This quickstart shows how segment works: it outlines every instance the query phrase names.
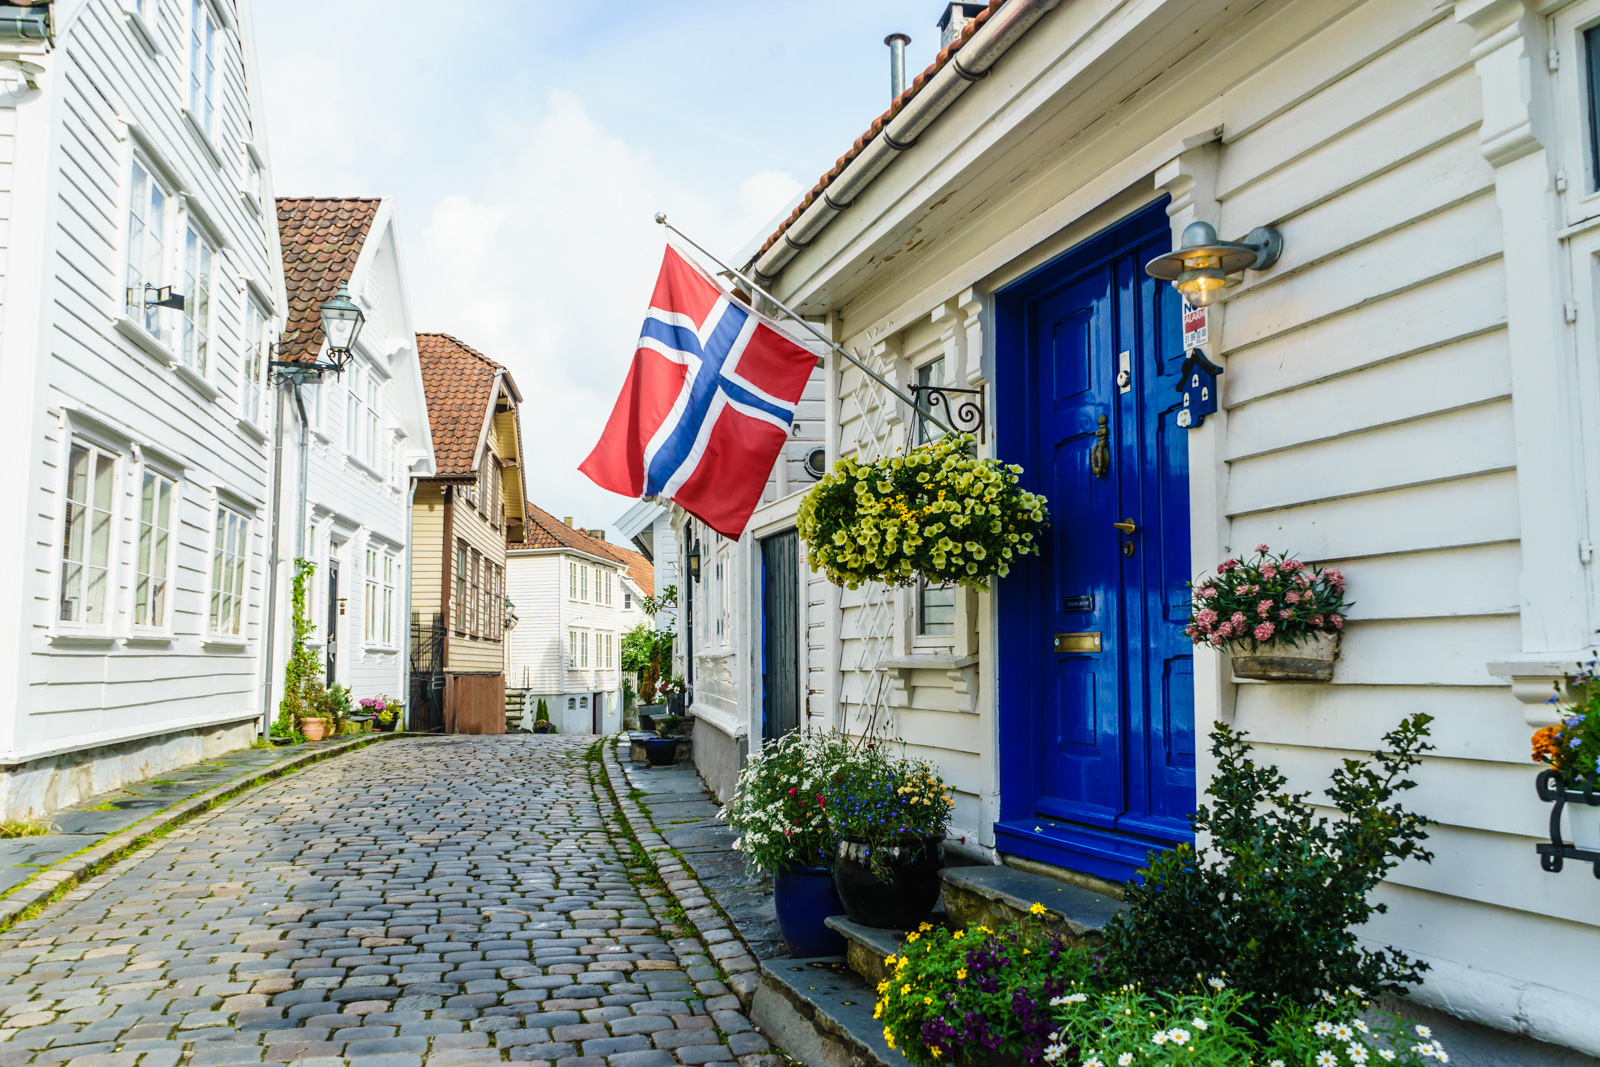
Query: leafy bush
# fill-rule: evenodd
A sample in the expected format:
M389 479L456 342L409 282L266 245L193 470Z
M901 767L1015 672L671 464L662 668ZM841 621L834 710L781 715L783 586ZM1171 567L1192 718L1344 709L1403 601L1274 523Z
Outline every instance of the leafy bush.
M1192 584L1193 611L1185 633L1197 643L1222 648L1237 641L1253 649L1269 641L1294 645L1314 635L1342 631L1348 606L1344 595L1345 581L1341 571L1310 566L1285 554L1273 555L1265 544L1257 546L1257 555L1245 561L1230 558L1217 566L1217 574Z
M953 582L985 589L993 576L1006 576L1014 559L1038 551L1037 538L1046 520L1046 499L1017 486L1022 468L972 456L972 436L952 435L909 452L869 463L844 458L805 495L798 508L797 526L813 570L823 570L829 581L852 589L869 580L900 586L911 584L920 573L932 584Z
M1565 713L1561 723L1538 730L1532 737L1532 759L1551 766L1566 784L1574 784L1600 775L1600 687L1596 674L1597 660L1590 660L1572 680L1574 687L1585 696L1574 704L1563 704L1558 696L1552 696L1547 702L1562 708Z
M796 732L788 734L750 758L741 772L734 796L719 814L740 834L733 847L744 853L750 866L757 870L775 872L804 867L821 867L831 865L835 838L827 820L824 790L833 769L847 754L847 743L840 735Z
M535 722L549 722L549 711L547 702L545 698L540 697L536 703L535 718Z
M292 738L296 743L304 740L298 726L300 719L314 716L313 700L320 685L318 659L306 644L314 628L307 610L307 590L316 568L313 562L302 558L295 560L295 572L291 582L291 612L292 628L290 652L286 662L283 695L280 700L279 713L269 732L274 736Z
M1053 1043L1045 1050L1043 1059L1051 1063L1105 1067L1111 1064L1198 1067L1244 1067L1251 1062L1252 1043L1247 1028L1248 1019L1242 1012L1244 997L1224 985L1211 986L1196 984L1196 988L1179 994L1152 994L1130 985L1109 990L1077 989L1052 1001L1061 1021Z
M1128 886L1125 909L1106 929L1106 970L1112 981L1139 983L1152 990L1174 992L1187 988L1197 975L1220 976L1257 1002L1260 1024L1269 1025L1282 1004L1314 1006L1326 990L1362 989L1400 992L1418 980L1426 966L1393 949L1371 951L1359 947L1354 930L1386 906L1369 902L1370 891L1403 859L1432 860L1422 845L1428 820L1403 808L1394 798L1416 784L1404 777L1427 749L1429 715L1412 715L1384 737L1385 748L1369 760L1345 759L1326 793L1339 818L1322 817L1307 801L1309 793L1290 794L1277 768L1254 763L1244 734L1219 723L1210 734L1218 769L1207 792L1216 805L1199 807L1192 819L1196 832L1210 836L1210 844L1197 852L1186 845L1164 853L1151 864L1142 883Z

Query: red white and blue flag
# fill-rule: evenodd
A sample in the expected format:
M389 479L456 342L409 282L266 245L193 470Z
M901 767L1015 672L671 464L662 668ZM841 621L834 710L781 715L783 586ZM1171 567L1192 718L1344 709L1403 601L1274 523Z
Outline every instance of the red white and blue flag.
M728 295L710 277L668 246L630 370L601 439L579 469L601 487L631 497L656 496L669 498L722 534L736 539L744 530L788 436L797 405L818 359L766 319Z

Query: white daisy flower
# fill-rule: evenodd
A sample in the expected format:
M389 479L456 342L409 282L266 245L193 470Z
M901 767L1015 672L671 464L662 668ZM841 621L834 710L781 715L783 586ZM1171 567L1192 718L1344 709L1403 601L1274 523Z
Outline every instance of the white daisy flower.
M1217 991L1226 988L1226 983L1222 978L1210 978L1207 984Z
M1351 1025L1357 1030L1363 1033L1370 1033L1370 1030L1367 1024L1358 1019L1351 1022Z
M1319 1052L1316 1058L1316 1063L1317 1067L1338 1067L1337 1057L1330 1051L1324 1050Z
M1431 1030L1426 1026L1418 1024L1414 1026L1414 1030L1417 1035L1425 1039L1431 1038L1432 1034Z
M1203 1032L1209 1029L1209 1024L1203 1019L1197 1017L1192 1019L1192 1023L1196 1029Z
M1396 1058L1396 1053L1391 1049L1380 1049L1378 1053L1381 1058L1386 1061L1394 1061Z
M1352 1062L1359 1065L1366 1063L1369 1054L1366 1048L1360 1045L1352 1043L1347 1047L1346 1052Z
M1131 1051L1120 1054L1117 1061L1118 1067L1128 1067L1133 1063L1134 1055Z
M1320 1037L1325 1037L1331 1034L1333 1030L1333 1025L1324 1021L1320 1021L1313 1026L1313 1032Z
M1173 1042L1181 1046L1187 1043L1191 1037L1190 1033L1186 1030L1179 1028L1173 1028L1167 1034Z
M1157 1031L1152 1036L1152 1040L1156 1045L1161 1046L1165 1045L1169 1039L1169 1037L1166 1031Z

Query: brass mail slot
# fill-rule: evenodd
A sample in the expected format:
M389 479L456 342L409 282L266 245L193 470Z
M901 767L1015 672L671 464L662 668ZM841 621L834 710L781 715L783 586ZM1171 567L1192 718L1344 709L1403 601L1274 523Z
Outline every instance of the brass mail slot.
M1056 653L1098 653L1102 651L1102 634L1098 631L1092 632L1062 633L1055 634L1054 644Z

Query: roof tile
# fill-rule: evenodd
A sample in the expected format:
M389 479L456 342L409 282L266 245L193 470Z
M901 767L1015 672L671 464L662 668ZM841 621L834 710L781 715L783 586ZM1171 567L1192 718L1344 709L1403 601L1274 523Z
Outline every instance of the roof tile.
M504 368L450 335L439 333L418 333L417 344L434 448L437 475L443 477L472 474L475 469L476 452L492 396L496 377Z
M373 198L277 198L276 203L288 302L284 334L284 360L313 361L319 355L324 338L320 314L321 305L337 293L339 286L348 282L382 200Z

